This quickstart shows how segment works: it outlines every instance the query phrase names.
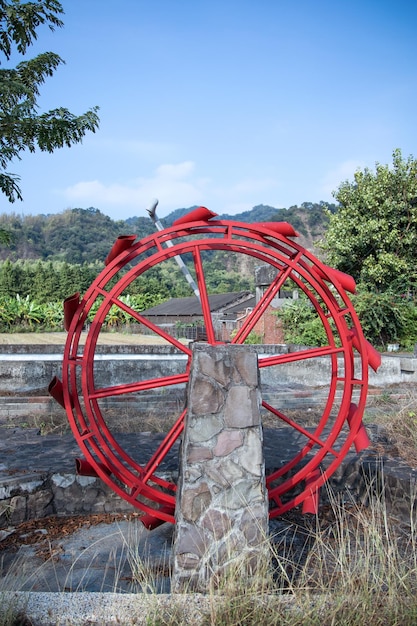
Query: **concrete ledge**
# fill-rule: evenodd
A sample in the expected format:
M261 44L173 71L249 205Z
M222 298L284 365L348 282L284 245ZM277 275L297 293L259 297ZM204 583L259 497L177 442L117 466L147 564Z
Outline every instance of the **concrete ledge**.
M10 592L3 594L3 605L13 607L16 611L21 610L34 626L55 626L59 623L73 626L98 625L126 624L146 625L159 622L158 616L165 614L170 615L174 609L180 610L186 621L180 622L196 625L203 623L203 615L210 615L210 607L214 599L201 594L147 594L90 593L86 592L66 593L39 593ZM278 601L284 605L288 604L288 599L284 598Z
M97 354L158 354L162 355L171 354L182 354L175 347L169 344L163 345L139 344L137 345L125 344L123 345L98 345L95 350ZM64 345L45 344L0 344L0 355L27 354L27 355L38 354L63 354L64 350Z

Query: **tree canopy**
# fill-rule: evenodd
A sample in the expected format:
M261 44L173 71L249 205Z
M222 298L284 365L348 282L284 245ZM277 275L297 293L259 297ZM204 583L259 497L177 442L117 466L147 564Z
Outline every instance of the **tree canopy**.
M329 215L329 224L323 240L323 247L326 251L328 264L350 274L369 291L381 293L387 292L408 294L417 292L417 271L415 261L417 245L417 161L410 155L406 160L402 156L401 151L398 149L393 152L393 166L377 164L374 172L368 169L358 170L354 176L354 181L344 181L334 195L340 206L336 212Z
M0 191L4 193L10 202L22 199L18 175L7 171L11 162L21 159L21 153L27 150L34 153L36 149L53 153L55 149L79 143L88 131L94 132L98 127L99 119L97 113L99 107L94 107L80 115L75 115L65 108L59 107L43 113L39 112L37 100L40 93L40 87L64 61L54 52L44 52L31 59L24 59L13 68L0 67ZM45 25L52 30L63 25L60 16L64 13L61 3L57 0L42 0L27 2L16 0L0 0L0 53L7 62L15 54L24 55L37 38L39 28Z

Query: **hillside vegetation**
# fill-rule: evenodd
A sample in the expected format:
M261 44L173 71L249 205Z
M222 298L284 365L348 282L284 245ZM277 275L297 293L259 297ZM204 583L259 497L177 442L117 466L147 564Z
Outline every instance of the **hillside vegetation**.
M155 226L149 217L133 217L126 221L115 221L94 208L68 210L55 215L20 216L16 214L4 214L0 216L0 227L11 233L11 246L0 246L0 332L39 331L56 331L62 329L63 321L62 301L75 292L84 294L104 266L104 261L116 238L123 234L135 234L141 238L154 232ZM292 206L288 210L261 205L239 215L223 215L218 217L249 223L275 221L289 221L300 234L299 242L307 248L314 250L315 241L323 235L328 218L323 204L304 203L301 207ZM170 298L190 295L188 285L179 271L173 258L150 269L129 286L129 306L140 312ZM237 254L225 254L220 251L212 251L205 260L205 277L209 293L253 291L256 259ZM107 323L113 329L128 323L121 309L111 309ZM191 209L178 209L162 220L167 227ZM184 262L193 261L183 254Z
M57 215L20 216L13 214L0 214L0 228L7 229L12 237L11 246L0 246L0 333L36 331L58 331L63 329L63 300L76 292L84 294L104 266L104 261L116 238L123 234L135 234L141 238L154 232L154 225L149 217L133 217L125 221L115 221L94 208L67 210ZM352 298L366 337L376 346L397 342L405 349L412 349L417 339L417 309L412 299L397 297L391 293L369 294L366 289L359 288L357 295ZM300 233L297 242L320 257L323 252L315 245L328 233L328 214L325 203L307 203L284 210L260 204L247 212L233 216L225 214L218 217L249 223L275 221L288 221ZM150 269L129 286L129 306L139 312L172 298L190 295L189 287L179 271L173 258ZM254 277L257 260L243 255L212 251L205 259L205 277L209 294L248 291L254 292ZM285 340L290 343L320 345L324 338L319 335L310 309L301 298L293 310L287 307L280 314ZM120 309L109 313L108 325L113 331L128 323ZM161 221L167 226L193 208L176 210ZM330 216L337 214L336 205L329 205ZM184 254L183 261L193 264ZM304 321L300 327L300 314Z
M115 221L95 208L82 209L77 208L51 215L22 216L15 213L0 214L0 226L11 233L12 241L10 247L0 247L0 260L20 261L25 260L59 261L74 264L103 262L116 238L123 234L136 234L141 238L154 232L155 228L149 217L132 217L125 221ZM288 209L277 208L260 204L251 210L237 215L221 214L222 219L232 219L249 223L271 221L289 221L302 237L302 245L313 250L315 241L321 237L327 224L327 217L325 213L325 203L314 204L305 202L299 207L293 206ZM168 227L177 219L192 209L178 209L160 221ZM335 210L335 205L330 205L330 210Z

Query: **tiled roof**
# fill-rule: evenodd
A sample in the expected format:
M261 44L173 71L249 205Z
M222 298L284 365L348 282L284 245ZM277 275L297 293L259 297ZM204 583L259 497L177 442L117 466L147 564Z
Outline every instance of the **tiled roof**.
M153 316L179 316L184 315L189 316L198 315L202 315L202 311L200 302L198 298L194 296L183 298L173 298L161 304L146 310L141 313L146 317ZM245 301L239 306L244 309L246 305L246 300L252 300L252 293L244 291L242 292L236 292L221 294L214 294L209 296L210 312L218 312L230 307L240 301Z

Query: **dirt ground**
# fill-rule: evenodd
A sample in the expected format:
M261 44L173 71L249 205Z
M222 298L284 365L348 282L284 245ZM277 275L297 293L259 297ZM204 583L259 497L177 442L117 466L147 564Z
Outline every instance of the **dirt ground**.
M50 555L49 545L51 541L62 538L71 534L82 528L104 523L109 524L123 520L133 520L143 515L142 512L134 512L129 514L121 514L108 513L84 515L65 516L59 517L54 515L46 518L29 520L20 524L15 528L0 530L0 553L6 550L17 551L21 545L37 545L39 553L47 559ZM46 532L41 532L42 529L46 529Z
M67 332L46 332L44 333L0 333L0 345L64 345L67 338ZM147 335L111 332L100 334L99 344L104 345L159 345L168 343L162 337L155 335ZM81 334L81 343L84 343L88 333Z

